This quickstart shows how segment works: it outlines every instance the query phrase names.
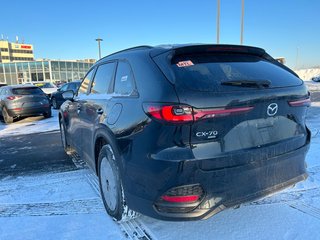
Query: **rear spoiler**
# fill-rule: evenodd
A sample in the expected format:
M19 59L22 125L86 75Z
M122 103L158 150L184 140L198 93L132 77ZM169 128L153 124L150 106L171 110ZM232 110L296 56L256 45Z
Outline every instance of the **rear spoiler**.
M264 49L256 47L239 45L209 44L200 44L196 45L173 45L170 47L156 47L150 51L150 56L157 64L161 69L167 69L160 66L163 64L165 64L163 60L168 64L170 64L171 60L174 56L180 55L184 55L198 53L237 53L241 54L254 55L262 58L280 67L294 75L299 78L297 74L289 68L270 56ZM160 60L162 54L166 55L165 59ZM168 71L165 75L169 74ZM163 54L167 52L169 54Z

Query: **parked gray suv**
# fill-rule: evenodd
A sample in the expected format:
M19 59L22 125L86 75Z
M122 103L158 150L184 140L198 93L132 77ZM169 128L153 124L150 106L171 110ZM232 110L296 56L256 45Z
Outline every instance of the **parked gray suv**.
M8 124L13 122L15 118L33 116L44 114L42 115L46 118L51 117L51 109L48 98L42 90L38 87L31 85L14 85L10 86L0 87L0 116L3 116L4 122Z

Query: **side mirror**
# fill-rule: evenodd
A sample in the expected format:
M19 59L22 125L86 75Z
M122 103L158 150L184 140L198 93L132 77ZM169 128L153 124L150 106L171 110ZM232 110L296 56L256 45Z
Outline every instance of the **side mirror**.
M72 90L67 91L62 93L62 96L64 100L68 100L72 101L74 98L74 94Z

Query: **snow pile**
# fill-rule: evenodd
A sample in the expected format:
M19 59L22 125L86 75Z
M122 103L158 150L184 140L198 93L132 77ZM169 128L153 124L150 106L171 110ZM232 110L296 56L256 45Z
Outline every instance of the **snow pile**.
M311 78L316 76L320 75L320 68L311 68L307 69L303 69L297 70L294 72L303 80L311 80Z
M15 121L14 123L7 125L1 121L0 122L0 137L27 134L41 132L45 132L59 130L58 115L58 111L56 110L52 110L52 117L47 119L46 119L42 116L30 117L19 121Z

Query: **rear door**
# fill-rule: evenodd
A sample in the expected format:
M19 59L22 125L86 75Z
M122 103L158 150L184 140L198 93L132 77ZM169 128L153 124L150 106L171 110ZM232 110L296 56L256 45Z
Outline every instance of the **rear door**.
M253 148L258 148L272 144L285 144L274 151L275 155L295 149L305 144L307 132L304 121L306 113L306 107L309 103L307 90L299 78L285 69L259 55L228 51L222 52L199 52L175 55L169 63L174 77L173 81L181 104L185 104L193 107L194 122L191 126L190 142L193 146L194 154L199 158L209 158L229 152Z

